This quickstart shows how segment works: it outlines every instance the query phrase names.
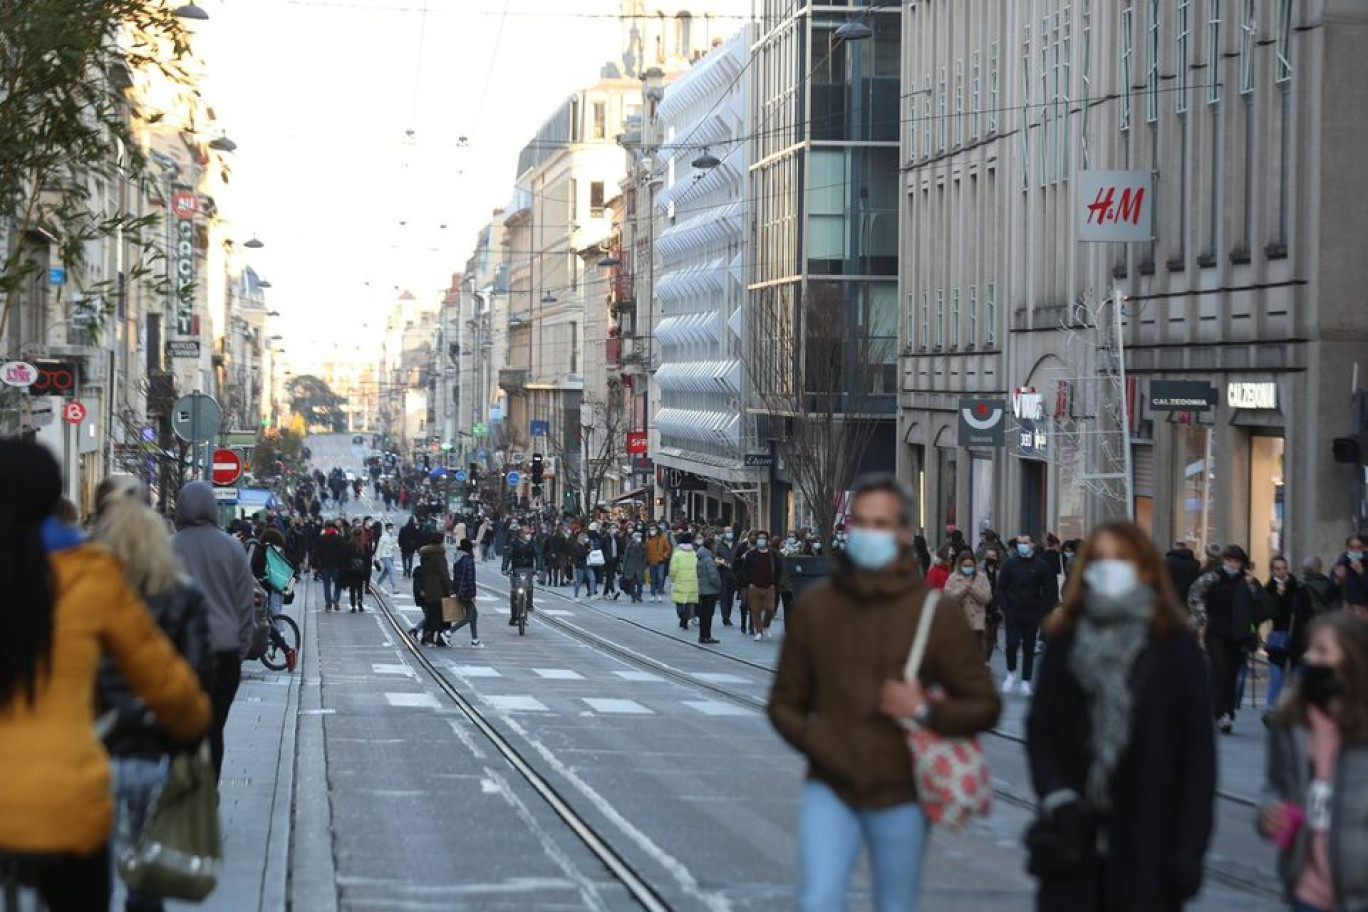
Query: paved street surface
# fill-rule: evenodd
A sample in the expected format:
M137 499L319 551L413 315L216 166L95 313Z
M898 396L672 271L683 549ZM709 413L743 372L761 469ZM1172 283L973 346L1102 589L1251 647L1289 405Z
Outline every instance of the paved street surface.
M621 884L439 685L401 633L421 617L403 580L397 593L369 597L365 614L323 614L319 585L306 581L292 611L304 627L304 660L296 675L259 673L251 666L229 724L224 803L228 860L222 884L207 909L279 909L286 895L294 908L311 910L626 909L639 907ZM794 904L796 822L803 764L776 736L761 713L779 640L758 642L719 625L721 646L703 649L675 625L671 605L571 600L567 590L538 590L537 611L524 638L507 625L507 590L494 562L479 564L482 649L472 649L464 631L451 648L420 651L542 781L673 909L780 910ZM1032 893L1019 843L1031 800L1023 747L1004 737L985 740L1000 795L992 815L957 834L936 832L927 859L924 908L931 910L1029 909ZM1271 850L1252 835L1250 807L1222 798L1206 888L1193 909L1250 911L1277 908ZM1221 788L1237 800L1257 795L1264 742L1255 712L1245 712L1233 736L1221 739ZM1000 730L1009 736L1021 732L1027 699L1012 696ZM863 870L850 908L870 909ZM351 453L322 453L322 464L348 465ZM347 513L380 512L366 499Z

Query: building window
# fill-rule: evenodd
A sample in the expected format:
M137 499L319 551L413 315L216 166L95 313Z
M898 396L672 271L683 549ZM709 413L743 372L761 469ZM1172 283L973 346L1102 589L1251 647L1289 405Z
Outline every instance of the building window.
M1254 55L1257 36L1258 14L1256 0L1243 0L1243 11L1240 24L1239 71L1240 93L1248 96L1254 92L1254 72L1255 68Z
M692 49L692 38L691 34L692 18L688 12L681 12L676 16L675 21L676 56L687 58L690 54Z
M918 346L923 350L927 348L930 336L930 316L929 293L923 291L920 296Z
M937 289L936 294L936 323L935 346L937 350L943 349L945 344L945 302L943 289Z
M955 120L954 125L954 142L956 146L962 146L964 135L964 70L963 59L956 60L954 76L955 80L954 91L955 102L954 107Z
M604 215L604 182L600 181L592 181L591 185L589 206L591 218L602 218Z
M1119 40L1120 44L1118 59L1119 129L1123 131L1129 130L1131 123L1131 96L1133 53L1133 7L1127 6L1121 11Z
M1282 85L1290 83L1293 73L1290 56L1291 52L1292 18L1293 20L1292 0L1279 0L1277 31L1275 44L1276 52L1275 83Z
M990 44L989 71L989 96L988 119L988 130L990 134L996 133L998 126L999 88L999 44L995 41Z
M580 99L577 97L570 100L570 142L579 142L582 138L582 126L580 122Z
M1157 123L1159 107L1159 63L1160 41L1160 17L1159 0L1149 0L1149 17L1147 37L1148 67L1146 77L1146 122L1152 124Z
M948 92L947 69L942 65L939 69L939 77L937 94L938 114L937 145L937 153L944 153L947 147L948 129Z
M1221 96L1221 71L1222 67L1221 46L1222 0L1209 0L1210 10L1208 22L1207 77L1207 101L1210 105L1219 103Z
M1177 28L1175 38L1176 54L1175 111L1181 115L1188 111L1188 89L1191 0L1179 0L1177 10Z
M997 312L996 291L996 284L991 282L986 284L985 291L985 347L992 348L996 343Z
M579 353L578 322L571 322L569 325L569 372L572 376L579 373Z
M981 51L975 50L971 57L970 98L970 130L971 140L977 140L980 135L981 127L980 120L982 105L981 91L982 87L981 60Z
M924 75L923 104L923 124L924 148L923 157L930 157L933 152L934 137L933 128L933 112L932 81L929 73Z
M950 316L951 338L951 346L957 350L961 344L961 335L960 320L961 316L960 303L960 289L957 287L952 289L951 296L951 312Z
M572 226L576 223L577 217L577 180L571 177L568 182L568 195L566 200L567 208L566 213L567 225Z
M978 328L979 314L977 285L970 285L968 291L968 345L975 345L978 340Z
M1021 61L1022 71L1022 91L1023 119L1028 118L1032 103L1031 92L1031 28L1028 24L1023 30L1022 55ZM1020 131L1021 139L1022 180L1021 187L1022 191L1029 189L1030 162L1030 130L1024 125Z
M594 101L592 108L593 121L592 130L592 137L595 139L602 139L606 138L606 103L603 101Z

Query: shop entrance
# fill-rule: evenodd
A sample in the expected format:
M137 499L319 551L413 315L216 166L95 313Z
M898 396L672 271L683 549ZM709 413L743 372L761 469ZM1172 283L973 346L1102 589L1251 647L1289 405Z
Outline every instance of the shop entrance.
M1284 482L1283 467L1285 442L1281 436L1256 432L1250 439L1249 480L1249 524L1248 537L1250 558L1254 565L1254 573L1262 579L1268 576L1271 557L1283 553L1285 547L1284 526Z
M1027 532L1037 541L1043 540L1047 523L1047 491L1048 475L1046 463L1033 460L1021 460L1022 478L1021 529L1011 530L1010 534L1015 535L1021 532Z

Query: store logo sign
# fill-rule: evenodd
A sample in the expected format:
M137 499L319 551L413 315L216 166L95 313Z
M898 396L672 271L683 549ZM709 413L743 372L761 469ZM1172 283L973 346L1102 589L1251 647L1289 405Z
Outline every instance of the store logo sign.
M1013 414L1019 420L1041 421L1045 418L1044 396L1031 387L1015 389L1012 395Z
M1005 419L1006 403L1001 399L965 398L960 400L959 419L959 435L958 444L962 447L1003 447L1005 443Z
M1274 410L1278 408L1277 395L1277 384L1273 382L1232 382L1227 385L1227 405L1234 409L1255 409Z

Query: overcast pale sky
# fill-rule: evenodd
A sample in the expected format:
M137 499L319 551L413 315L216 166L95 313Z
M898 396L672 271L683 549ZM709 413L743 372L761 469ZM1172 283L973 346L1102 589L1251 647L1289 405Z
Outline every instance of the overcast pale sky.
M594 82L603 63L620 58L617 0L426 0L394 0L198 0L212 18L196 26L211 74L204 95L237 145L226 212L245 234L257 233L267 246L251 256L252 265L272 284L267 303L282 314L276 330L284 335L288 361L299 364L324 357L333 344L354 345L364 323L374 339L400 286L433 301L468 257L477 229L509 198L519 149L570 91Z

